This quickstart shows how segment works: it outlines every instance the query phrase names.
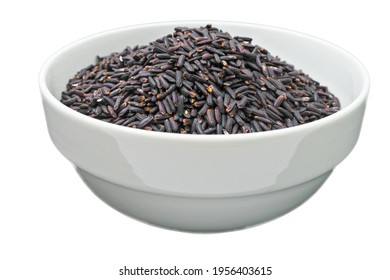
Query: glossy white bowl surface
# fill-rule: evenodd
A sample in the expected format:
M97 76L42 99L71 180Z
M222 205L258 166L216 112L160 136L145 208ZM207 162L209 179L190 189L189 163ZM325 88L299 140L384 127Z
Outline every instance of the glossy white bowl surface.
M67 82L78 70L94 62L96 55L106 55L114 51L120 51L129 45L145 44L171 32L175 26L199 26L207 23L190 21L149 24L129 27L101 33L76 42L58 51L46 62L41 71L39 80L49 133L57 149L75 165L86 183L100 198L118 210L130 216L164 227L190 231L224 231L258 224L280 216L301 204L317 190L330 174L333 168L350 153L358 139L363 118L369 87L368 75L361 63L349 53L334 45L316 38L292 31L261 25L227 22L211 22L216 26L232 34L252 37L255 43L267 49L329 87L330 91L339 97L343 109L336 114L308 124L280 130L242 135L186 135L152 132L109 124L80 114L58 102Z

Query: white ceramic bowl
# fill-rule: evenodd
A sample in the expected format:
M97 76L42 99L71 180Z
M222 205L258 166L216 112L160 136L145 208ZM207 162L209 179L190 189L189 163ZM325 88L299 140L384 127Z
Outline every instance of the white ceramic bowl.
M347 52L332 44L310 36L287 30L261 25L227 22L211 22L216 26L235 35L250 36L258 44L307 73L322 83L329 86L330 90L339 97L343 108L340 112L320 120L292 128L242 135L187 135L152 132L110 124L83 115L61 104L59 100L67 82L79 69L94 62L96 55L106 55L114 51L120 51L128 45L144 44L171 32L175 26L201 26L206 22L171 22L141 25L109 31L86 38L67 46L50 57L41 70L39 80L49 133L53 142L60 152L75 165L79 174L94 193L105 202L122 213L148 223L168 228L186 231L224 231L242 228L265 222L287 213L301 204L317 191L333 170L351 151L358 140L369 89L369 80L367 72L359 61Z

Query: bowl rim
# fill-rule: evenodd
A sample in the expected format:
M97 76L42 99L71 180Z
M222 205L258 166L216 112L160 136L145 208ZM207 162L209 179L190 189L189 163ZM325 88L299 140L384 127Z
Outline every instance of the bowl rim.
M370 85L370 81L368 72L362 63L353 55L344 49L328 41L300 32L284 28L261 24L231 21L224 21L185 20L181 21L168 21L139 24L107 30L102 32L96 33L75 41L59 49L46 60L41 68L39 75L39 86L42 98L54 108L73 120L92 126L96 127L108 132L119 133L125 133L133 136L144 137L148 139L188 142L202 143L207 142L223 142L250 141L274 137L282 137L308 130L316 129L322 126L331 124L355 111L367 99ZM204 135L199 135L150 131L136 128L132 128L105 122L82 114L61 103L50 91L46 82L49 70L59 57L71 49L92 40L95 40L112 34L134 29L151 27L156 26L168 26L175 25L179 26L204 25L209 23L217 26L221 24L243 27L259 28L292 34L295 36L316 41L327 46L335 51L340 52L350 60L360 72L360 75L363 80L362 86L358 95L351 103L336 113L316 121L292 127L274 130L241 134L217 135L218 134Z

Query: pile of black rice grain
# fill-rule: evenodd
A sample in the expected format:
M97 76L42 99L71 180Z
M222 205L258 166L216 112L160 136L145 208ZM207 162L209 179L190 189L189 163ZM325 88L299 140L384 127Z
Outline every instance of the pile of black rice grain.
M144 46L128 47L119 53L113 53L104 57L97 57L97 63L81 70L68 82L66 91L62 93L61 102L80 113L109 123L152 131L191 134L230 134L259 132L284 128L312 122L330 115L340 110L339 100L322 85L291 65L270 54L266 49L253 44L251 38L238 36L233 37L228 33L208 25L200 28L175 27L174 32Z

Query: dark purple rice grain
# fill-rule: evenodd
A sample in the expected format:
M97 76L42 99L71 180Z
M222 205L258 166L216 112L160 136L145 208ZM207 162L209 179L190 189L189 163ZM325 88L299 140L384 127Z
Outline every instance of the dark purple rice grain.
M173 132L177 132L179 129L179 124L174 120L175 119L171 117L169 120L171 127Z
M181 87L183 83L182 76L182 71L178 70L176 70L175 79L176 85L177 87Z
M266 50L252 43L252 38L240 36L233 37L214 27L208 26L196 28L176 27L174 33L163 37L145 46L127 47L121 52L102 57L97 57L97 63L80 70L67 84L61 98L63 104L83 114L114 124L153 131L180 133L205 134L229 134L257 132L295 126L323 118L340 110L340 101L328 89L299 70L295 70L293 66L273 56Z
M170 121L167 119L164 120L165 131L168 132L173 132Z
M237 107L241 109L244 108L248 101L248 99L245 95L243 98L242 96L242 99L237 102Z

